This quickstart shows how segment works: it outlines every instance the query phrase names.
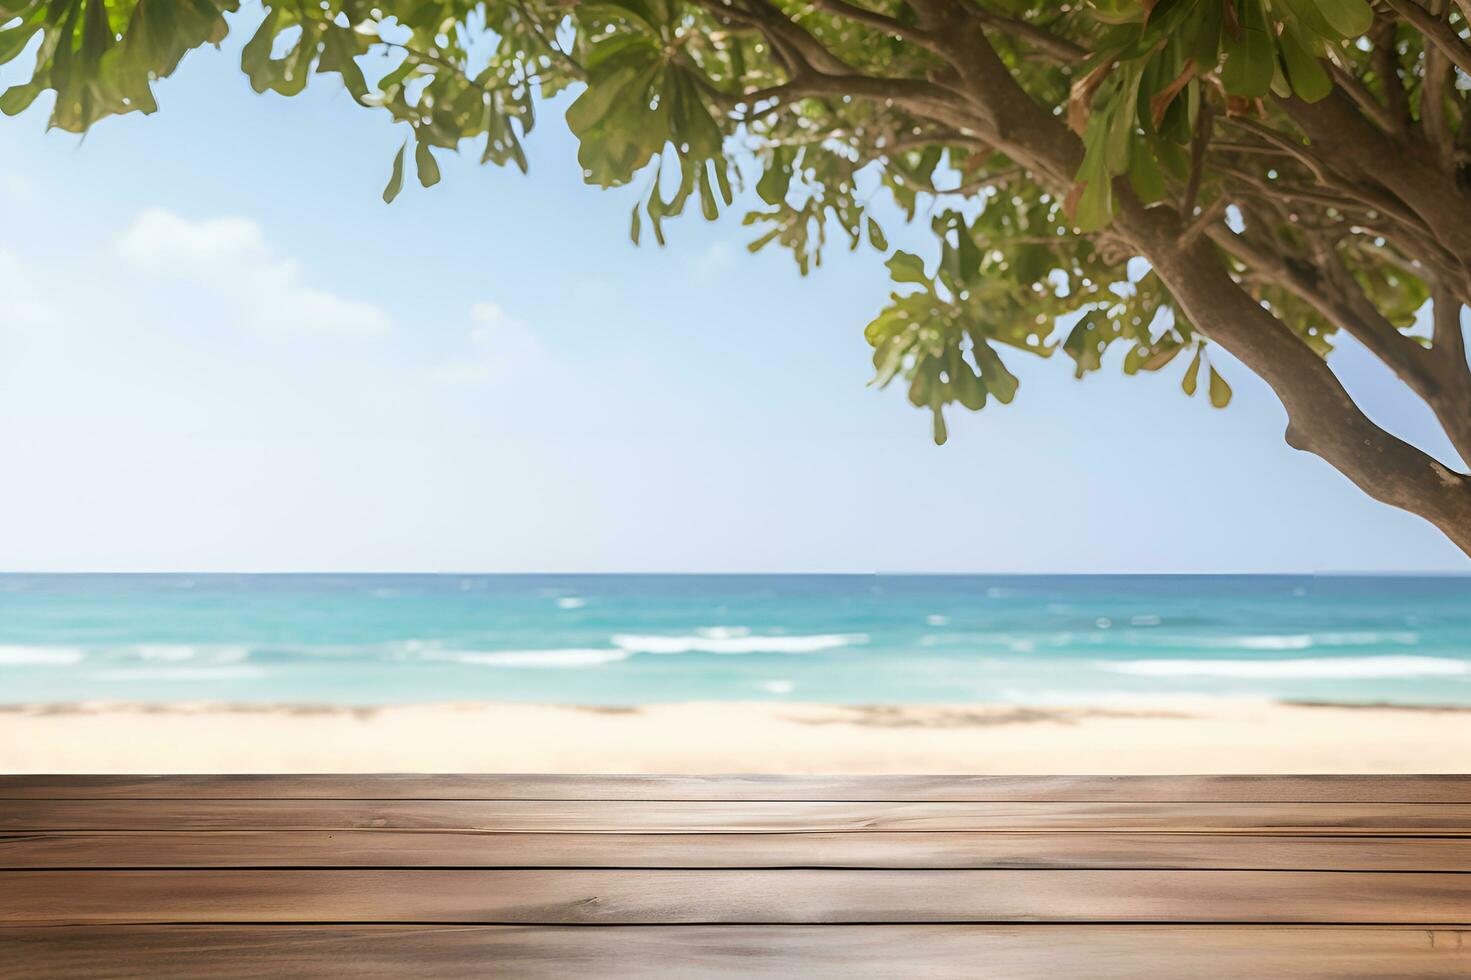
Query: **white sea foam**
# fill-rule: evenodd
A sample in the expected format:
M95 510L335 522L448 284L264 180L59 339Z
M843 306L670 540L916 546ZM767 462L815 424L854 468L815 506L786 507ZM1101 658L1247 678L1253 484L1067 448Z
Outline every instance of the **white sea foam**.
M434 654L432 659L444 659L462 663L501 667L561 669L596 666L625 659L629 655L627 651L612 649L577 648L507 651L445 651Z
M1420 634L1413 630L1383 630L1329 631L1273 634L1205 635L1150 630L1132 633L1128 642L1135 645L1160 646L1185 649L1234 650L1261 652L1279 652L1302 651L1321 648L1367 647L1377 648L1414 646L1420 643Z
M1137 676L1166 678L1199 677L1261 679L1302 678L1329 679L1400 678L1440 676L1458 676L1471 674L1471 661L1448 658L1416 656L1372 656L1367 657L1311 658L1272 660L1139 660L1100 664L1103 670Z
M564 597L556 599L556 604L559 609L568 610L573 610L581 608L587 605L587 600L582 597Z
M926 617L926 621L929 626L942 627L948 625L951 621L949 617L944 615L934 614Z
M1326 632L1314 634L1315 645L1330 646L1373 645L1417 645L1420 638L1417 631L1360 631L1358 632Z
M1289 634L1248 635L1229 637L1210 637L1191 639L1188 643L1218 649L1237 649L1267 651L1305 650L1318 647L1367 646L1395 646L1416 645L1420 638L1414 631L1356 631Z
M81 649L62 647L8 645L0 647L0 666L60 666L78 663L85 659L86 653Z
M127 648L124 652L139 659L152 662L180 662L198 660L216 664L236 663L247 659L251 648L244 646L197 646L181 644L140 644Z
M252 679L264 676L268 673L263 667L248 665L230 666L148 667L122 668L98 671L91 675L92 679L108 682L154 681L203 681Z
M786 695L792 693L795 689L795 685L793 681L782 679L777 679L762 682L759 687L766 692L777 695Z
M713 630L704 630L692 635L664 636L619 634L612 637L613 644L621 650L631 653L671 655L698 652L731 655L766 653L797 654L814 653L867 642L868 634L828 634L785 636L759 636L740 633L723 632L715 635Z
M1298 634L1296 635L1269 635L1233 637L1219 642L1208 641L1206 645L1217 647L1267 651L1280 651L1309 649L1315 645L1314 637L1310 634Z

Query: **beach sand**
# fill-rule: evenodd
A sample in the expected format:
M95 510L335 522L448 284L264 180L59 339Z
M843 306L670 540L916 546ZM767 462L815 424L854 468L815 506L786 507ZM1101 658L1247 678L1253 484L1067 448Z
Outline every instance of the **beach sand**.
M447 704L383 707L81 704L0 707L0 772L393 772L1102 773L1471 772L1471 708L1341 707L1216 698L1175 698L1087 707L980 705L849 707L792 703L690 703L621 708L504 704Z

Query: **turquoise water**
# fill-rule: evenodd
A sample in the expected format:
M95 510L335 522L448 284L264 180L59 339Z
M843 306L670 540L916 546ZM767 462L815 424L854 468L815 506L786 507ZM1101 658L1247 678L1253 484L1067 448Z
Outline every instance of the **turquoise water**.
M1128 696L1195 693L1338 701L1471 704L1471 577L1092 576L1088 577L776 576L0 575L0 703L100 700L372 704L496 700L616 705L689 700L795 700L840 703L1083 703Z

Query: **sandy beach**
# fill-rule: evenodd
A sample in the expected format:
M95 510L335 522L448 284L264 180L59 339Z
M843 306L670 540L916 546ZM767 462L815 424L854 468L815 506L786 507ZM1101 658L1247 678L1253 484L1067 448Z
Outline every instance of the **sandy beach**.
M385 707L93 704L0 707L0 772L489 772L1000 773L1471 772L1471 709L1319 706L1221 698L1175 698L1091 707L1033 707L1009 705L883 706L708 702L613 708L510 704L435 704Z

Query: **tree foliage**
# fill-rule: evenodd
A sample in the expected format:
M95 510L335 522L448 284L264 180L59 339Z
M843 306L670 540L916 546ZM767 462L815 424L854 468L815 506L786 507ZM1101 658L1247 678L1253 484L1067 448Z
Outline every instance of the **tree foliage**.
M630 235L665 242L664 222L694 207L711 220L732 206L735 187L748 182L763 205L743 219L755 230L751 248L785 247L805 274L830 246L891 250L878 216L897 212L935 236L929 260L898 250L887 259L895 292L866 330L879 385L902 382L912 403L933 412L936 440L945 441L944 410L1011 402L1019 387L1008 360L1062 353L1078 377L1100 369L1114 346L1125 373L1179 370L1183 391L1224 407L1232 390L1210 361L1210 344L1222 345L1276 389L1290 415L1289 442L1323 457L1374 497L1421 514L1471 551L1471 480L1380 429L1356 407L1323 362L1343 330L1380 358L1434 413L1463 460L1471 461L1471 386L1460 309L1471 300L1471 3L1466 0L817 0L322 0L269 2L241 58L254 90L296 95L314 75L336 75L355 100L405 125L409 137L392 160L384 200L400 193L409 165L425 187L440 180L435 153L478 144L484 162L527 168L524 142L544 98L575 93L566 115L588 183L636 187ZM32 54L33 75L0 96L0 110L13 115L52 91L52 126L80 132L104 116L156 109L151 82L172 72L188 49L220 40L239 18L234 0L0 0L0 62Z

